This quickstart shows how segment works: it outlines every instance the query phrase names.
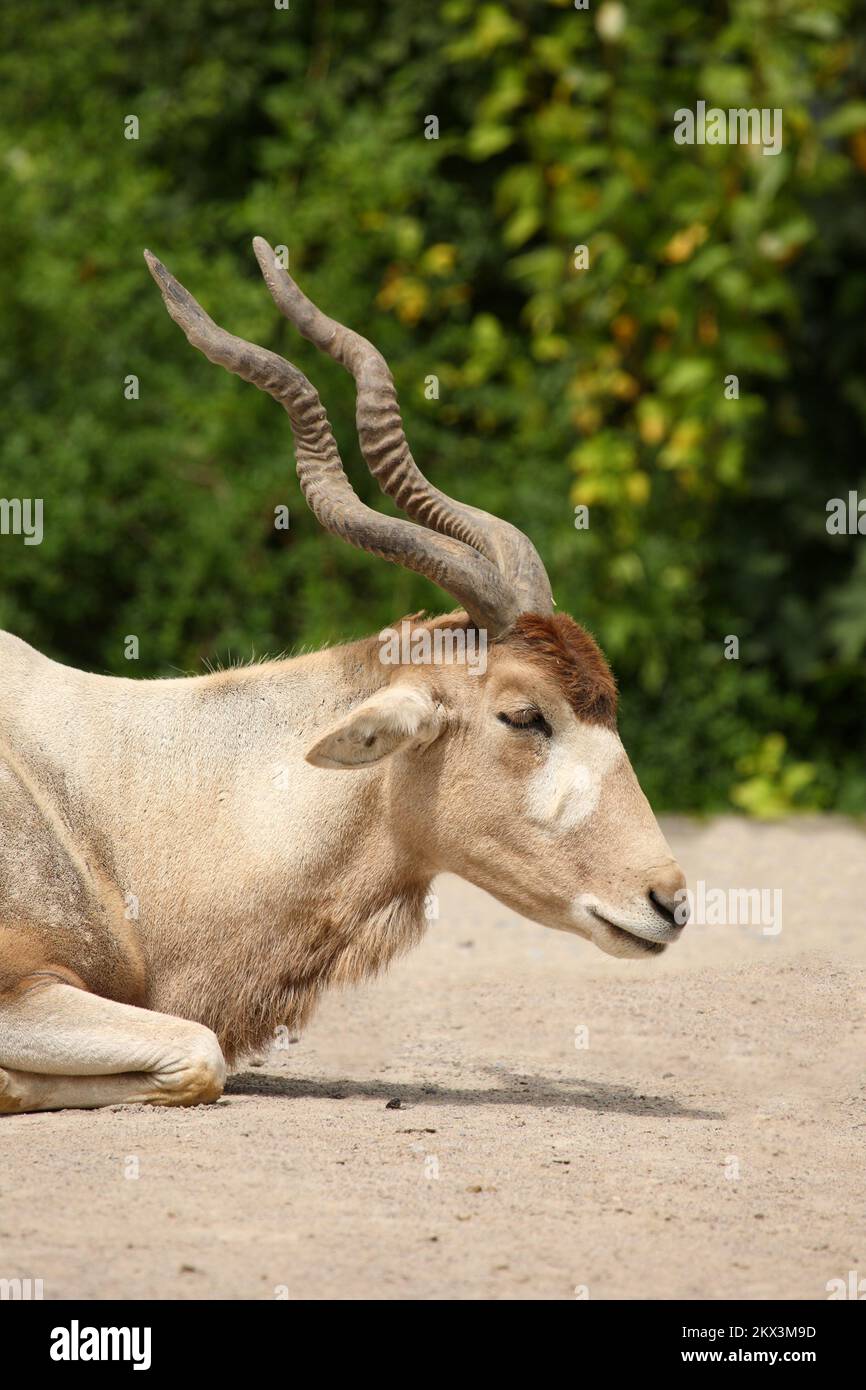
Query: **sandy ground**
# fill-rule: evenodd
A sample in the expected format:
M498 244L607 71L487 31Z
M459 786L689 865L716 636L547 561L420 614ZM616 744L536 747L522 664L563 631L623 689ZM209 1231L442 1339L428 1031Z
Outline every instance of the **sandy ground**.
M42 1277L46 1298L491 1299L827 1298L827 1280L866 1273L866 1077L866 835L862 828L829 819L760 827L731 819L704 824L670 819L664 828L693 885L782 889L782 931L772 936L750 925L691 925L678 945L656 961L620 963L579 940L533 926L456 879L438 884L440 911L423 946L374 984L328 999L305 1036L235 1075L220 1104L186 1111L127 1108L11 1117L0 1121L0 1277Z

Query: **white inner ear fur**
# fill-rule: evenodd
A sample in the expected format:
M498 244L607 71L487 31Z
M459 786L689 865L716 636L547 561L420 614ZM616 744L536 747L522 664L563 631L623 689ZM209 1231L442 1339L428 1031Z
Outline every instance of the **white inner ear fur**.
M318 767L350 769L371 764L412 742L428 742L437 736L441 726L439 711L425 689L405 684L397 684L377 692L321 735L305 756L308 763Z
M599 802L604 778L625 754L617 734L600 726L583 724L553 736L545 763L531 778L528 785L526 807L530 820L547 828L565 831L573 828L593 814Z

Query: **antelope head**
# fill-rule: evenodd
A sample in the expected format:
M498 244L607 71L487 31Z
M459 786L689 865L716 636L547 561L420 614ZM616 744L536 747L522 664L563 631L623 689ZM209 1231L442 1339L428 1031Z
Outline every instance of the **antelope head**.
M346 770L369 776L372 764L387 774L378 793L390 809L392 829L422 878L447 869L475 883L532 920L588 938L609 954L635 957L659 952L679 937L686 916L684 876L666 843L617 733L615 684L605 658L591 636L566 614L556 613L545 567L529 538L511 524L447 496L429 483L413 460L404 432L392 378L383 357L368 341L322 313L299 289L261 237L253 245L265 281L278 307L306 338L349 370L357 385L357 435L368 468L405 517L382 515L359 500L344 470L330 425L315 388L289 361L220 329L156 258L144 252L169 313L195 348L280 401L292 424L300 488L322 527L360 548L428 576L466 610L424 623L411 620L411 637L446 635L464 634L464 645L452 641L428 664L382 664L379 687L315 739L306 759L330 776ZM485 670L459 659L465 644L479 638L485 643Z

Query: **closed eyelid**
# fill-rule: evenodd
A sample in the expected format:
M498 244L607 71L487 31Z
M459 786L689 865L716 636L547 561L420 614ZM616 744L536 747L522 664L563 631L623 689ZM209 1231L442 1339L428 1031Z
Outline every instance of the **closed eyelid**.
M541 711L536 707L524 707L523 709L514 711L500 711L496 717L507 726L514 729L541 732L548 738L553 734L551 726Z

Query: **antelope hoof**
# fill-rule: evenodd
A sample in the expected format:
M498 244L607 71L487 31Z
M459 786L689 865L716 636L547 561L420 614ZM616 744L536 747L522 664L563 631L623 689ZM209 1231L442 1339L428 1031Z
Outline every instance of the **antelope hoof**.
M0 1068L0 1114L12 1114L21 1112L25 1103L23 1090L10 1072Z

